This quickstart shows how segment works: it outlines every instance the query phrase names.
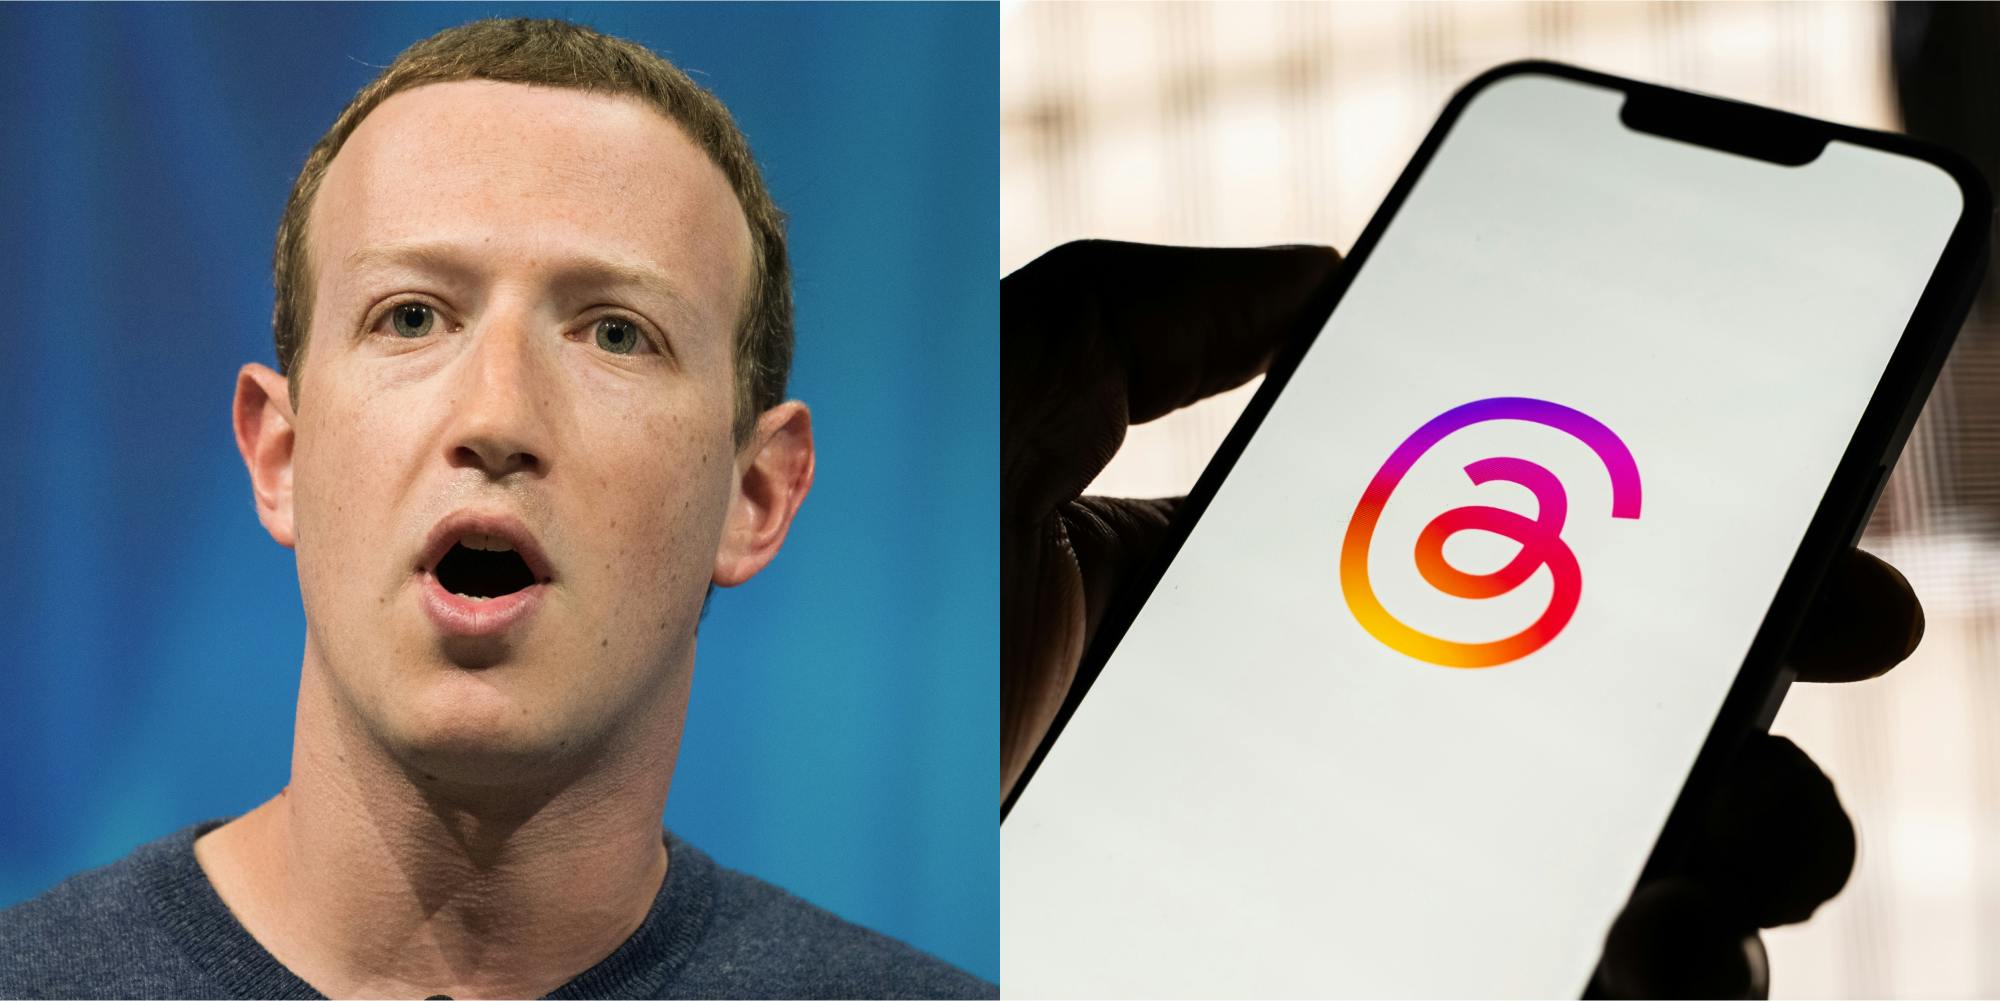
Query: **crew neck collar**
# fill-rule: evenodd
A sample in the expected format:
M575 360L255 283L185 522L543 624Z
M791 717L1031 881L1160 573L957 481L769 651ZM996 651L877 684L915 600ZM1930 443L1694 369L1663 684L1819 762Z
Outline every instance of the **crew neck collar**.
M234 818L203 820L141 848L133 854L144 888L164 928L224 997L316 1000L324 996L276 960L238 921L214 890L192 849L196 839ZM670 861L665 879L640 927L607 957L547 995L551 999L657 996L683 968L704 931L713 905L714 863L705 854L667 831L662 831Z

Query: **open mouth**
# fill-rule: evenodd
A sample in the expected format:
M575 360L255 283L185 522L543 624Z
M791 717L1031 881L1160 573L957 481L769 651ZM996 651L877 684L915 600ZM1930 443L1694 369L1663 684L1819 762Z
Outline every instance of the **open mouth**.
M496 536L470 533L456 541L438 562L433 572L438 582L445 590L475 600L486 600L524 590L538 581L524 557L506 541Z
M523 626L545 599L558 574L529 527L505 512L466 510L449 515L434 525L412 567L422 582L418 602L443 636L462 638L501 637Z

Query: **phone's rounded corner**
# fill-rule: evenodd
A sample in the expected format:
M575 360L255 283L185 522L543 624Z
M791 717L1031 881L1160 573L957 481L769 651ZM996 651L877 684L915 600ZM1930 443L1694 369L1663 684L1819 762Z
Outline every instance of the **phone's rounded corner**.
M1873 137L1877 146L1919 162L1943 175L1940 185L1948 184L1957 195L1959 210L1952 233L1939 266L1949 271L1955 267L1969 274L1984 272L1992 240L1994 204L1991 183L1983 171L1970 157L1948 146L1900 133L1880 133Z
M1591 76L1588 72L1574 66L1545 59L1522 59L1499 64L1483 71L1458 88L1448 106L1455 109L1468 103L1481 92L1502 81L1519 76L1545 76L1571 80L1582 80Z
M1440 116L1440 122L1454 122L1472 102L1498 84L1522 77L1541 77L1622 90L1635 83L1568 64L1545 59L1534 58L1510 61L1488 68L1466 82L1455 91Z
M1991 182L1974 160L1959 151L1931 142L1920 142L1915 152L1933 168L1946 175L1959 194L1960 212L1937 266L1938 272L1933 281L1943 275L1958 288L1952 297L1962 302L1955 312L1954 329L1963 324L1971 304L1991 271L1994 230L1994 209Z
M1933 143L1926 143L1924 151L1927 160L1947 174L1956 185L1960 193L1962 206L1961 220L1976 227L1982 248L1989 239L1990 222L1993 212L1993 196L1990 182L1973 160L1953 149Z

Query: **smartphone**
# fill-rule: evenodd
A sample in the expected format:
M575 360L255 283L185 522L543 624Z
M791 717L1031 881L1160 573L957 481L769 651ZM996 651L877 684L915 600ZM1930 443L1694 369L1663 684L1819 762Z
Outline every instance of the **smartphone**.
M1789 680L1781 657L1823 573L1859 533L1965 315L1985 265L1991 207L1984 181L1961 157L1911 140L1559 65L1532 61L1489 70L1455 95L1359 240L1318 316L1281 357L1189 497L1162 565L1108 614L1067 704L1002 813L1002 986L1008 996L1575 996L1586 990L1608 928L1646 869L1669 866L1713 776L1745 734L1768 725Z

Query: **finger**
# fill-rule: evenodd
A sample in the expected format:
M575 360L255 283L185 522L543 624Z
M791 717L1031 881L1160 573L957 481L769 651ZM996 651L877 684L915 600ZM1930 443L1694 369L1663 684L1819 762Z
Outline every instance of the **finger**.
M1823 682L1853 681L1879 676L1907 658L1916 648L1926 627L1922 607L1904 576L1889 564L1864 551L1855 549L1847 550L1829 571L1787 655L1800 680Z
M1059 522L1052 519L1039 536L1009 530L1003 522L1000 552L1000 672L1001 796L1009 795L1067 696L1085 647L1083 583L1075 557Z
M1104 241L1082 241L1061 246L1015 274L1043 288L1061 288L1060 296L1084 299L1125 370L1129 422L1141 423L1243 383L1264 371L1287 339L1324 320L1329 282L1340 266L1340 255L1330 248L1313 246L1262 248L1188 248ZM1003 302L1013 293L1003 285Z
M1611 927L1592 993L1614 998L1760 998L1768 995L1768 959L1756 931L1704 886L1687 880L1666 878L1643 885Z
M1185 498L1134 499L1087 496L1064 506L1061 515L1082 574L1085 603L1085 635L1093 638L1111 601L1132 577L1153 563L1165 545L1173 515Z
M1763 928L1803 921L1841 889L1851 874L1855 858L1855 833L1830 780L1794 743L1783 737L1759 733L1748 738L1723 775L1691 855L1689 871L1748 920Z
M1110 602L1136 569L1158 556L1179 498L1152 500L1086 497L1061 505L1044 545L1008 546L1003 532L1002 581L1032 581L1032 586L1003 586L1001 596L1001 755L1003 800L1010 792L1064 704L1093 683L1096 669L1082 661Z

